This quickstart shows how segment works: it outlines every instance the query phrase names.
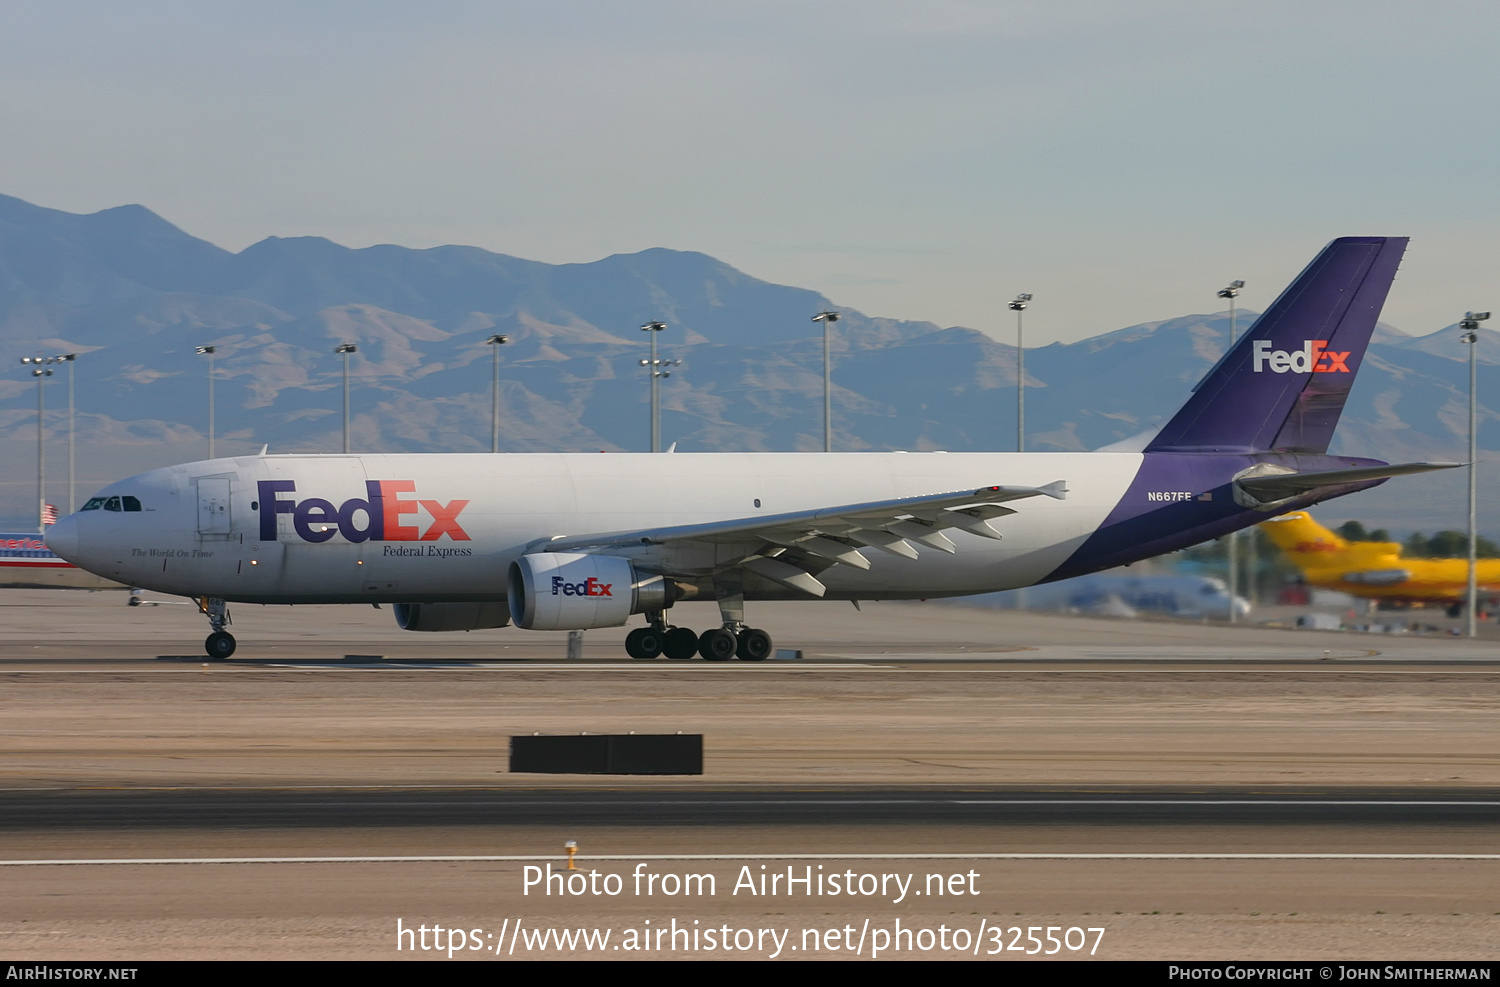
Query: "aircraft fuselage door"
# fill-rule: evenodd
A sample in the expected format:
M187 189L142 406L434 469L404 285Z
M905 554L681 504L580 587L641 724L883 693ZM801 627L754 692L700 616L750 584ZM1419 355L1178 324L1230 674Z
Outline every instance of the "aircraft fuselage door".
M198 496L198 531L201 536L229 536L231 528L230 499L230 478L201 478L197 480Z

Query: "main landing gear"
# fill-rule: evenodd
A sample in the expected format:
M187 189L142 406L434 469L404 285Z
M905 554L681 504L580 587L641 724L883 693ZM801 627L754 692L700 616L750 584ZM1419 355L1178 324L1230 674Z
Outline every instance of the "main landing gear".
M205 651L209 657L218 660L228 659L235 651L237 643L234 637L224 629L230 622L227 602L221 598L204 597L199 599L200 611L208 616L212 630L205 641Z
M773 654L774 644L769 634L763 630L744 627L743 622L728 622L723 626L697 634L689 628L666 625L661 612L648 614L649 626L632 630L626 637L626 651L633 659L650 660L664 655L671 660L687 660L697 655L708 661L726 661L736 657L745 661L764 661Z

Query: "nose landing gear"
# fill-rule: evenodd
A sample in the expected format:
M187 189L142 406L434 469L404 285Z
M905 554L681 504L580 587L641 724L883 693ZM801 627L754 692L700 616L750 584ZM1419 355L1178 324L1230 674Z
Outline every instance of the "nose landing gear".
M237 643L234 637L227 632L217 631L210 634L205 641L205 649L209 657L220 660L229 658L236 649Z
M235 651L237 643L234 637L224 629L231 622L226 600L220 598L203 597L198 601L201 612L208 616L212 630L205 641L205 651L209 657L218 660L228 659Z

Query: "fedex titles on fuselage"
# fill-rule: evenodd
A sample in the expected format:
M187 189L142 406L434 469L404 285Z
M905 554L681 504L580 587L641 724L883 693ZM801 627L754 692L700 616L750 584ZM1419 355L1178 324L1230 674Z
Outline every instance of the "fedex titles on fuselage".
M296 493L296 483L292 480L262 480L258 482L260 534L261 541L277 540L277 515L289 514L297 537L308 542L322 543L339 534L350 543L369 541L435 541L445 535L456 541L470 541L470 537L458 522L458 516L471 501L454 499L446 504L435 500L401 499L400 494L415 493L416 483L410 480L366 480L366 499L351 498L336 506L329 500L313 497L300 500L282 499L281 494ZM404 519L403 515L415 515L420 507L432 517L432 523L424 529L415 518Z
M1256 340L1253 345L1253 372L1259 373L1266 369L1276 373L1312 373L1351 372L1346 364L1350 351L1336 351L1327 349L1327 340L1305 340L1303 349L1296 351L1272 350L1270 340Z

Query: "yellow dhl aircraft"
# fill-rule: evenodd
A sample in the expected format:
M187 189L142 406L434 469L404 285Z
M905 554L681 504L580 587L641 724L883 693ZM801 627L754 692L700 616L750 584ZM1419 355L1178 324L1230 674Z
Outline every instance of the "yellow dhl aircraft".
M1450 616L1458 615L1467 597L1468 561L1464 558L1403 558L1401 545L1391 542L1349 542L1315 521L1305 512L1295 512L1264 522L1259 526L1301 572L1307 584L1398 605L1440 605L1448 607ZM1481 602L1500 597L1500 558L1477 559L1477 591Z

